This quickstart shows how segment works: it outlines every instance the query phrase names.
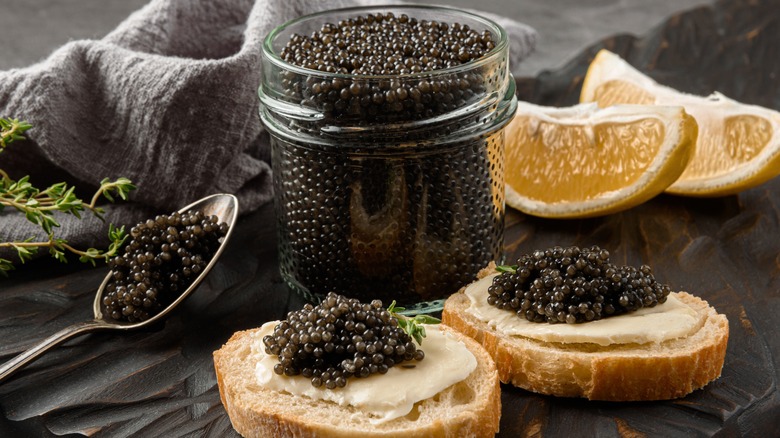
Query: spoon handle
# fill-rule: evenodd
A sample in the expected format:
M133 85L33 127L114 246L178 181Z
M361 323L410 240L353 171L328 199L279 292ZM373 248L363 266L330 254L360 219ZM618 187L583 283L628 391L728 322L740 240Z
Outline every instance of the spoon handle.
M36 359L51 348L75 336L88 332L100 329L112 328L111 326L100 320L93 320L74 324L63 329L45 339L12 359L0 367L0 382L4 381L5 379L17 370L25 366Z

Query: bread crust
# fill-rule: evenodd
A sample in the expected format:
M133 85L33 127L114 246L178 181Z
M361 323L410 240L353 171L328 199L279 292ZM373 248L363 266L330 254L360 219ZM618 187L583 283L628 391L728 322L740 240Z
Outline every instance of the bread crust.
M677 297L696 311L703 323L698 331L685 338L667 341L657 344L632 344L617 346L600 347L593 344L565 344L545 342L523 337L502 335L466 311L471 302L464 292L465 287L445 302L442 318L443 323L480 342L496 362L501 381L533 392L564 397L582 397L594 400L617 401L662 400L683 397L720 376L725 357L729 333L726 315L718 314L706 301L684 292L678 292ZM496 271L487 268L479 273L481 278Z
M235 430L245 437L476 437L492 437L498 432L501 404L499 378L495 364L483 347L473 340L447 327L443 327L464 343L477 359L477 368L463 381L449 387L432 398L419 402L409 415L377 425L370 424L367 414L350 407L343 407L331 402L320 401L262 388L254 380L254 364L249 360L251 336L256 329L236 332L225 345L214 353L214 362L221 399ZM376 388L379 392L388 388Z

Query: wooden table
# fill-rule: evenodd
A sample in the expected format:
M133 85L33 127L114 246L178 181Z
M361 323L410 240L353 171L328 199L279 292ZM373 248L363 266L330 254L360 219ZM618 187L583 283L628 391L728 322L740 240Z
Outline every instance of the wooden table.
M506 222L506 250L510 260L525 252L554 245L600 245L610 250L615 263L652 264L659 280L703 297L729 318L731 334L722 378L685 398L668 402L610 403L540 396L503 384L501 436L778 436L780 413L780 178L735 196L711 199L689 199L663 195L626 212L588 220L553 221L534 218L509 210ZM204 284L166 321L146 331L126 333L99 333L78 338L50 352L0 386L0 436L40 436L78 434L105 436L235 436L219 398L211 355L234 331L254 327L302 304L280 280L276 252L273 207L269 205L241 219L231 244ZM742 100L780 109L780 14L777 2L730 2L675 17L642 39L625 36L608 39L591 48L562 69L519 80L519 98L539 103L565 105L575 101L588 60L602 46L610 47L658 79L683 90L704 93L717 89ZM0 280L0 359L6 360L46 336L70 324L91 318L91 300L106 270L39 260L15 272L10 280Z

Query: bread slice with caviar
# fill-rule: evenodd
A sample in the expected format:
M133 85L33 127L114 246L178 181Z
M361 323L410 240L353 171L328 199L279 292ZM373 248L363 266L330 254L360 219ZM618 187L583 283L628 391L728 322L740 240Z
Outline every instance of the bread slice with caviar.
M673 293L676 299L695 311L696 329L684 337L655 342L602 345L586 342L565 343L545 341L517 335L507 335L488 322L478 318L470 308L472 299L465 292L470 285L446 299L441 322L476 340L485 347L496 363L501 381L533 392L563 397L582 397L593 400L618 401L662 400L682 397L706 385L721 375L729 334L728 320L705 301L685 292ZM493 264L479 272L479 280L497 272ZM576 323L583 326L589 322ZM530 324L550 324L542 322Z
M235 430L245 437L426 437L434 436L449 437L492 437L497 433L501 409L498 373L492 359L478 343L445 326L441 326L442 330L464 343L477 360L476 368L463 380L450 386L427 399L417 402L407 415L378 424L371 415L354 407L268 389L259 385L255 374L257 361L253 359L252 348L253 336L259 329L236 332L223 347L214 353L214 362L221 399ZM376 376L376 393L394 390L394 380L383 380L386 376ZM331 391L323 387L317 390ZM421 345L424 351L426 341Z

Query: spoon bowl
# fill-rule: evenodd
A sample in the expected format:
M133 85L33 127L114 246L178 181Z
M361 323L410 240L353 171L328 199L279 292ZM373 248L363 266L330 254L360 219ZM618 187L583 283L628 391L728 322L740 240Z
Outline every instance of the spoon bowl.
M200 210L207 216L216 215L219 222L225 222L229 226L227 233L222 240L218 249L206 266L189 286L172 302L166 307L150 318L140 322L130 322L113 320L110 316L103 312L102 300L105 288L111 279L111 273L107 274L97 291L93 305L94 320L101 320L113 325L115 329L126 330L134 329L149 325L163 318L188 296L201 282L216 263L232 233L238 213L238 202L234 195L226 194L215 194L201 199L181 208L178 212L183 214L191 210Z
M192 210L199 210L208 216L214 215L218 218L218 222L225 222L228 226L227 233L221 240L218 248L205 267L186 289L172 302L149 319L139 322L116 321L104 312L102 301L105 289L112 277L112 272L108 273L98 289L93 304L94 319L72 325L52 335L10 360L0 368L0 383L14 372L28 364L53 347L77 335L97 330L132 330L153 324L166 316L190 294L195 290L216 263L232 234L238 214L238 202L234 195L227 194L216 194L205 197L178 210L179 214Z

